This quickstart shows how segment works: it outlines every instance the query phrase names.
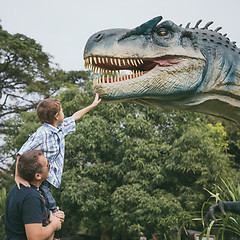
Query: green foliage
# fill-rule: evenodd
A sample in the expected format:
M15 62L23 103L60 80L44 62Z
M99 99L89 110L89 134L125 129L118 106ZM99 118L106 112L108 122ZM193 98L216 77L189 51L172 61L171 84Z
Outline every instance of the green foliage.
M0 67L0 97L1 101L0 108L0 134L4 134L8 132L8 129L5 124L5 121L10 114L16 114L34 109L39 101L44 98L47 98L53 95L61 88L68 87L73 84L80 86L84 86L84 79L87 79L90 75L90 71L74 71L66 72L57 68L50 62L51 56L43 51L41 45L34 40L22 34L11 34L1 28L0 24L0 60L1 58Z
M212 231L216 236L216 240L221 239L236 239L236 236L240 236L240 216L236 214L227 212L227 214L225 217L220 213L215 213L215 217L218 218L216 222L212 221L209 226L204 228L203 232L208 232L208 236ZM208 210L210 206L215 204L219 201L240 201L240 189L239 178L236 184L236 181L230 180L229 181L221 179L220 185L216 185L216 193L214 193L208 190L207 191L210 195L210 197L208 201L203 204L202 213L202 217L203 227L204 225L204 220L205 214ZM214 202L211 201L214 200ZM203 210L206 209L206 211Z
M199 211L202 203L209 197L203 187L212 191L219 176L226 177L229 172L236 173L228 156L228 140L222 124L214 124L210 125L205 116L199 114L174 112L164 113L159 109L147 108L132 104L101 104L84 116L77 124L77 132L66 137L66 146L64 172L60 190L55 190L54 195L60 208L65 211L67 217L59 236L73 235L83 230L89 234L98 235L107 231L112 238L117 240L120 236L134 239L139 237L140 232L144 232L145 236L149 237L154 233L161 239L176 239L177 232L183 222L190 219L194 216L193 212ZM6 147L6 152L14 154L34 131L40 126L35 112L21 114L19 118L12 119L7 122L9 131ZM70 85L56 96L61 100L65 116L70 116L76 111L89 105L93 100L89 81L79 82L81 89Z
M203 190L207 185L210 189L219 176L226 176L229 171L231 164L226 153L227 146L226 135L221 125L208 125L200 115L190 114L182 114L175 112L168 114L163 113L158 109L151 109L137 106L133 104L100 104L97 108L82 118L77 125L77 133L67 137L66 144L66 162L61 193L59 201L66 207L70 201L78 206L77 214L81 217L81 222L89 233L98 233L105 229L112 233L113 239L127 231L129 238L136 238L142 231L147 237L154 233L161 238L165 236L172 236L172 240L176 238L175 234L183 221L192 217L192 212L199 210L200 203L207 199L207 194ZM81 106L80 99L84 100L83 91L78 98L73 90L71 99L71 92L64 92L63 96L68 95L67 101L63 103L64 108L71 105L71 100L74 106Z
M6 190L7 189L4 188L0 189L0 240L4 240L5 238L4 220L5 210L6 194Z

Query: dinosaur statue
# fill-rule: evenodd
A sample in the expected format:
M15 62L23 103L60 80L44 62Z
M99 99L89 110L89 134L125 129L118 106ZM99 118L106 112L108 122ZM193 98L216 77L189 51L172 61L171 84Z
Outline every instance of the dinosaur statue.
M171 21L165 21L161 23L162 17L158 16L134 29L113 29L100 31L92 35L87 41L84 52L85 67L91 69L94 73L98 73L102 76L93 81L93 91L99 94L102 101L115 102L133 102L151 106L155 105L165 109L174 109L194 111L210 114L231 120L240 125L240 49L224 35L218 32L222 27L218 27L214 31L207 28L214 22L207 23L203 28L199 28L200 19L193 28L190 28L190 23L184 28L175 24ZM230 211L240 214L240 202L218 202L220 203L211 207L207 215L207 220L211 219L215 219L214 213L220 210L225 213L224 209ZM131 74L125 75L120 72L122 70L130 70Z
M85 67L90 69L95 73L99 72L101 76L93 82L93 91L98 93L103 101L134 102L146 105L154 105L159 106L164 109L173 109L186 110L210 114L231 120L240 125L240 49L224 35L219 33L220 27L212 31L207 28L214 22L207 23L203 28L199 28L200 19L194 27L190 29L190 23L184 28L175 24L171 21L165 21L161 23L162 17L158 16L134 29L112 29L100 31L92 35L87 41L84 52ZM121 73L121 70L131 70L130 74L126 75Z

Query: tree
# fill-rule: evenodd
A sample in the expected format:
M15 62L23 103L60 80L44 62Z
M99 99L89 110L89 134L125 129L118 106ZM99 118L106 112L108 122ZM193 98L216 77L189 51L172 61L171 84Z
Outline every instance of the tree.
M120 239L116 236L122 235L122 239L132 239L137 237L141 231L149 237L153 233L157 234L161 239L171 239L176 239L175 233L184 219L190 219L192 211L200 210L201 203L206 197L203 187L211 188L220 175L226 176L231 164L226 153L227 142L225 140L226 135L221 125L209 125L194 114L181 114L177 113L165 114L156 109L143 108L129 104L110 104L106 106L100 105L92 117L86 116L78 125L77 133L68 137L66 151L66 166L60 198L63 203L73 202L79 206L78 215L83 217L82 223L89 229L95 233L100 232L104 234L108 233L108 239Z
M62 87L63 87L71 83L82 85L82 79L89 77L90 73L85 71L75 71L65 72L59 69L50 61L52 57L42 50L42 46L32 39L22 34L13 34L13 35L2 29L0 24L0 101L0 134L6 133L5 120L14 114L34 109L39 101L44 98L51 96Z
M67 214L67 218L62 230L62 235L78 233L79 227L90 234L101 235L103 239L124 239L132 239L138 237L141 231L149 237L154 233L161 239L176 239L176 233L183 221L192 217L191 211L200 210L202 202L206 201L207 195L203 188L211 189L220 175L224 177L230 171L235 172L232 168L226 151L228 144L225 131L221 124L208 124L204 115L189 113L172 112L167 114L158 109L141 107L134 104L100 104L97 108L90 112L81 119L77 125L77 133L66 137L66 153L64 174L60 190L53 191L58 203ZM10 122L8 129L15 131L7 142L6 147L13 146L18 149L39 125L35 112L33 112L21 114L21 118ZM84 81L80 93L78 88L73 87L60 93L59 97L63 106L65 116L69 116L77 110L89 105L92 100L89 81Z

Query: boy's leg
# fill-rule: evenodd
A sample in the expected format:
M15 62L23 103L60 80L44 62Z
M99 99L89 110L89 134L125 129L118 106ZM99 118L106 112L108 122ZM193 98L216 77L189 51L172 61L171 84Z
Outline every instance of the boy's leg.
M45 198L47 202L46 204L47 208L51 210L53 213L56 212L57 212L57 208L55 200L52 195L50 188L50 184L49 182L45 180L42 184L41 183L40 189L44 195Z

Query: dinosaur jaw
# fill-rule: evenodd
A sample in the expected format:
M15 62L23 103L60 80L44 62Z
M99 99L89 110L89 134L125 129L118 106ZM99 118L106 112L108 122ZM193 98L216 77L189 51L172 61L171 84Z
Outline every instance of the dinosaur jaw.
M99 94L103 101L134 101L139 98L161 98L161 96L176 95L192 91L196 88L200 81L205 64L205 60L202 59L176 56L164 56L160 58L150 59L127 59L99 57L90 57L86 59L85 66L89 68L94 72L99 71L102 76L94 80L93 87L93 91ZM122 75L119 70L129 70L133 72L128 75Z

